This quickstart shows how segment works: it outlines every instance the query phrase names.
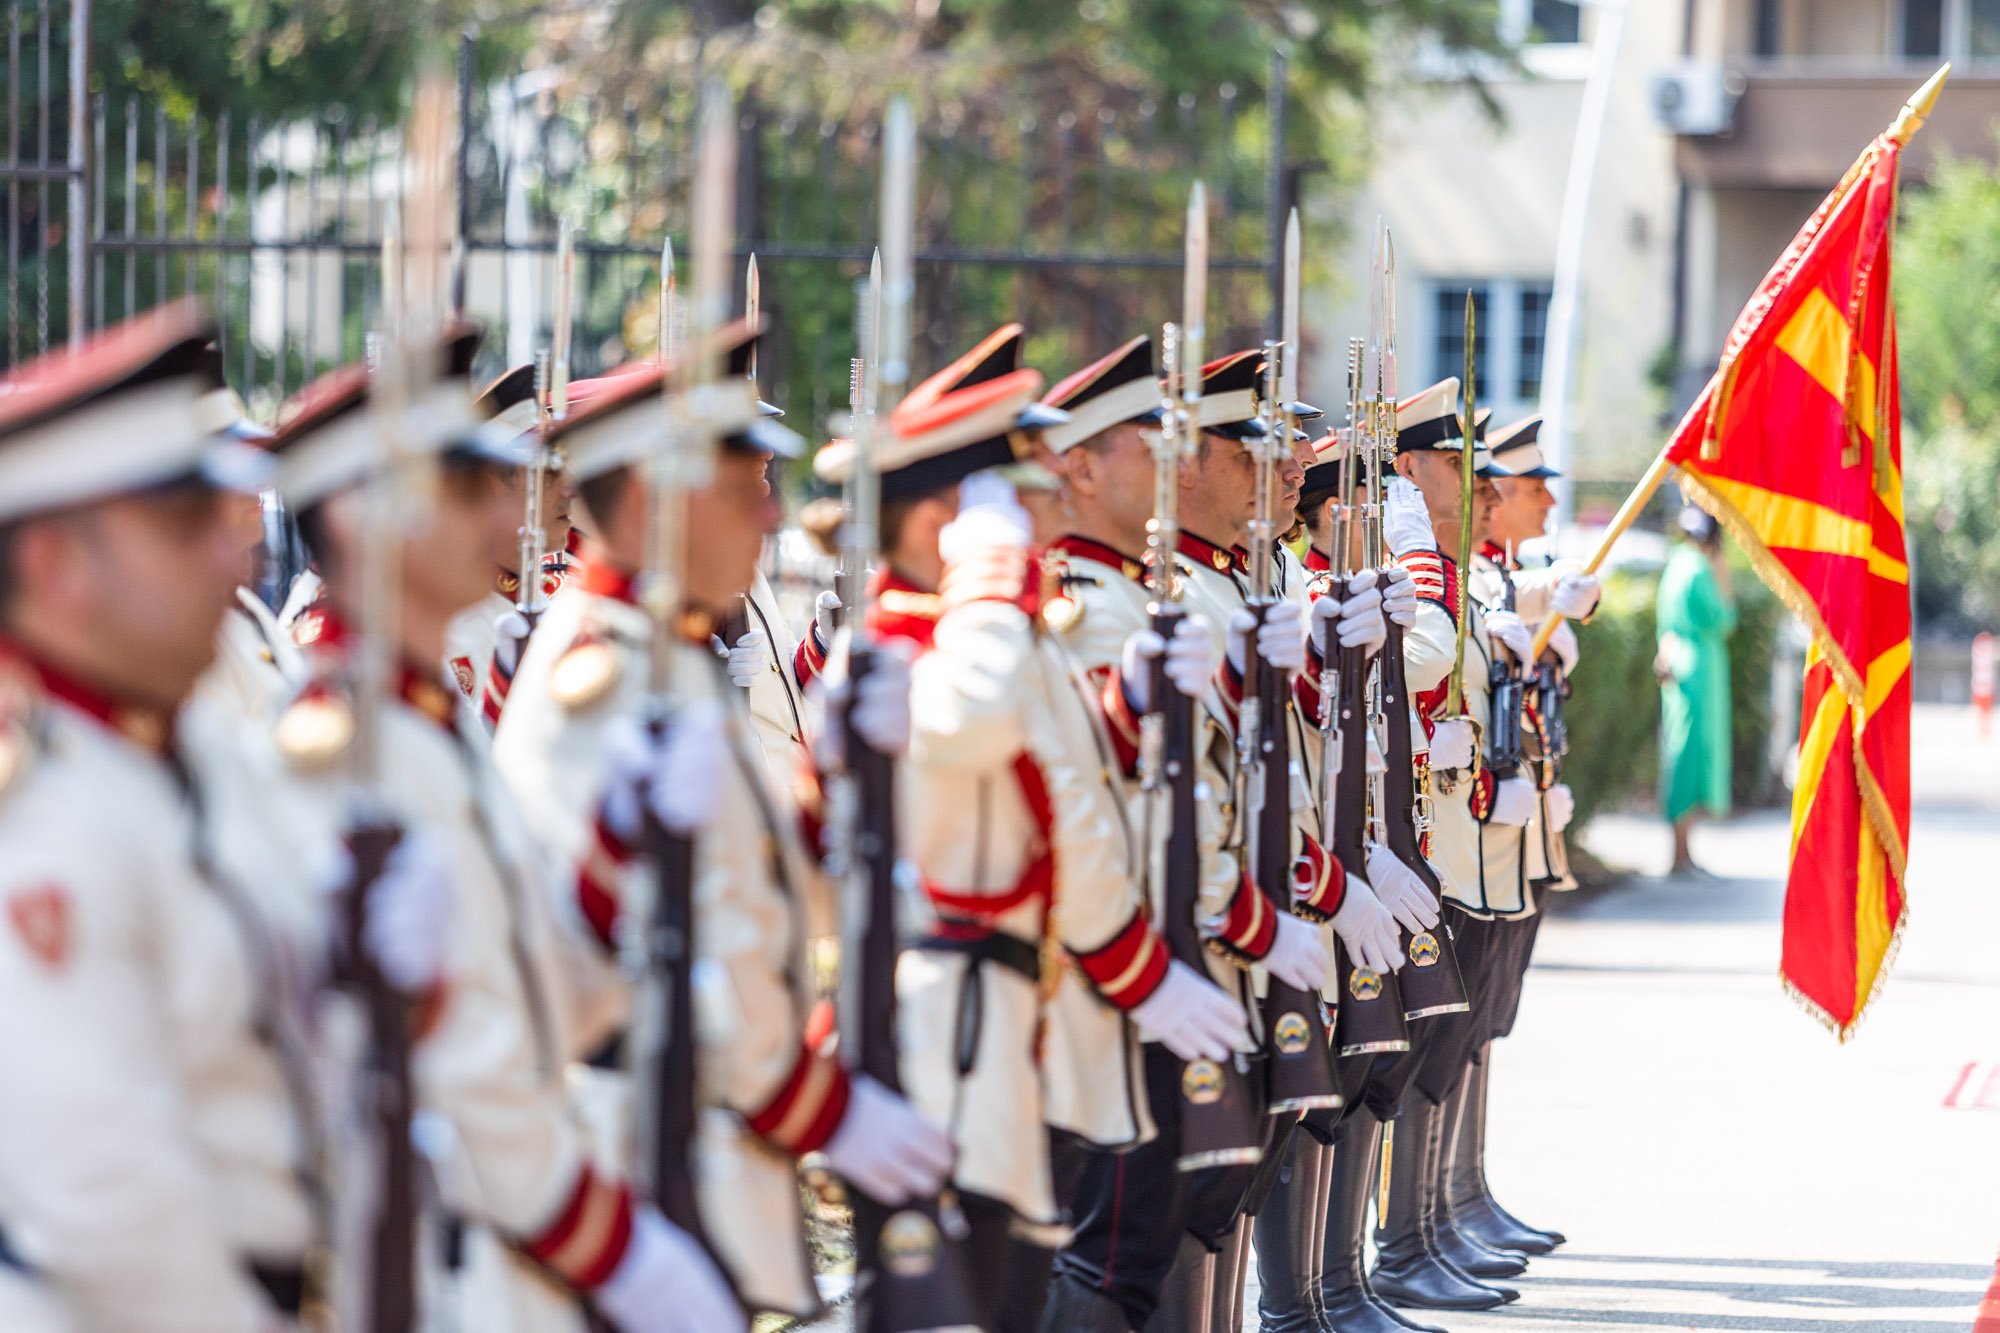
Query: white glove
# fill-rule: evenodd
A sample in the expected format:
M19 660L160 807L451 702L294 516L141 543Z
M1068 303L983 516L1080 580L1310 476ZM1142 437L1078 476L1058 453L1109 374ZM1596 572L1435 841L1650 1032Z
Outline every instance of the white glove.
M1382 609L1385 617L1407 630L1414 626L1418 601L1413 579L1408 570L1398 565L1390 565L1384 572L1385 577L1382 586Z
M1330 922L1347 951L1351 962L1377 974L1387 974L1399 969L1403 960L1396 920L1369 885L1357 876L1349 875L1345 883L1342 903Z
M1420 876L1384 844L1370 843L1366 852L1368 876L1377 897L1401 926L1414 934L1434 929L1440 918L1438 904L1429 887Z
M1516 613L1504 610L1491 610L1484 613L1484 623L1490 638L1506 647L1514 656L1518 663L1527 662L1532 645L1532 634Z
M1558 833L1564 831L1572 821L1575 809L1574 794L1567 785L1559 783L1549 788L1544 794L1545 808L1550 829Z
M1386 637L1386 626L1380 610L1381 598L1376 571L1364 570L1350 576L1347 599L1337 601L1330 595L1316 598L1311 605L1310 618L1312 641L1322 659L1326 658L1329 628L1333 628L1338 646L1342 648L1360 647L1365 655L1377 651Z
M1397 476L1388 480L1385 491L1384 537L1392 554L1398 556L1419 550L1436 550L1436 539L1421 490L1405 477Z
M1132 1010L1132 1016L1139 1025L1142 1039L1157 1039L1181 1060L1201 1058L1220 1061L1250 1042L1247 1019L1241 1004L1182 961L1171 961L1164 979L1154 992Z
M939 553L947 566L977 553L994 548L1027 548L1032 542L1032 519L1020 502L1013 485L989 469L969 476L960 485L960 504L958 516L944 526L939 535Z
M1580 655L1577 637L1569 622L1561 621L1550 637L1549 646L1556 654L1565 675L1573 673Z
M891 1207L938 1192L956 1163L952 1139L907 1102L864 1074L852 1078L849 1106L824 1151L830 1165L849 1183L879 1203Z
M828 589L820 592L816 600L813 629L817 636L822 655L832 643L836 631L835 616L844 604L836 591Z
M1562 574L1556 583L1551 600L1551 610L1566 618L1586 618L1593 612L1601 596L1601 586L1596 576L1580 572Z
M1324 987L1331 963L1320 932L1316 926L1288 912L1279 912L1276 935L1271 949L1262 962L1274 976L1299 989L1316 990ZM1243 891L1259 891L1246 885Z
M1305 615L1302 607L1296 602L1281 600L1269 605L1262 623L1258 624L1255 614L1246 608L1231 615L1228 653L1231 664L1240 675L1244 669L1244 650L1249 631L1253 625L1257 627L1257 645L1261 657L1275 670L1290 672L1302 670L1306 661Z
M1439 771L1468 769L1472 767L1475 752L1476 732L1470 719L1453 718L1436 722L1429 746L1429 765Z
M1145 713L1153 707L1150 697L1151 663L1165 651L1167 677L1176 690L1190 698L1201 699L1221 665L1222 651L1206 617L1189 613L1177 626L1170 646L1154 630L1139 630L1128 637L1121 653L1120 673L1125 691L1136 712Z
M530 626L519 610L511 608L496 618L494 623L495 639L494 658L504 676L511 678L518 666L520 655L530 635Z
M406 829L390 852L378 877L369 885L362 943L372 964L392 987L409 994L424 991L442 979L453 910L454 865L442 838L434 832ZM319 883L330 907L344 906L344 899L353 889L356 870L350 847L344 841L336 845L332 863Z
M1531 819L1536 807L1536 789L1532 781L1524 776L1517 775L1499 780L1495 789L1489 823L1506 826L1523 826Z
M899 756L907 750L912 735L909 697L914 646L905 640L891 639L875 645L872 664L856 693L852 677L844 677L826 687L824 715L835 720L853 693L852 721L855 729L870 747L885 755ZM845 769L844 728L838 724L820 726L814 739L814 755L822 771L835 772Z
M766 636L763 631L752 629L741 636L727 653L727 672L733 684L744 689L752 687L770 665Z
M625 1254L611 1276L591 1294L595 1307L625 1333L748 1333L749 1323L721 1272L698 1242L668 1221L650 1203L635 1206L631 1239Z
M609 827L622 839L635 842L641 833L641 799L666 830L683 836L697 833L712 823L720 804L723 785L716 777L730 763L724 713L718 701L698 698L679 708L659 737L637 717L621 716L607 725L604 741L609 779L603 810Z

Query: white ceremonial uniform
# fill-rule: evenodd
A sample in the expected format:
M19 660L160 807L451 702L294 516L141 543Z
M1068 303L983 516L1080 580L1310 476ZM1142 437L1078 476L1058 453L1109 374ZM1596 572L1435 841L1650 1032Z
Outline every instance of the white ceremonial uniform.
M696 1001L701 1137L694 1150L704 1224L722 1262L751 1308L808 1314L817 1309L796 1178L795 1156L824 1146L846 1108L847 1078L834 1060L804 1045L812 973L806 947L812 896L821 896L817 867L804 854L789 820L779 817L740 695L706 641L677 646L672 675L677 700L716 700L730 717L734 762L712 776L723 788L715 820L696 839ZM634 602L630 581L593 561L583 580L554 604L530 641L493 746L496 762L545 858L546 880L573 924L598 938L609 969L625 914L642 921L649 910L645 868L599 817L608 783L607 728L615 719L636 717L647 690L651 620ZM614 1028L652 1011L651 996L617 986L609 1008L581 1034L591 1046Z
M464 1268L433 1324L506 1333L582 1330L587 1316L574 1288L587 1290L610 1276L627 1243L632 1200L621 1173L591 1160L590 1140L566 1082L565 1067L582 1002L541 890L541 874L491 765L478 722L438 668L406 665L381 719L382 775L388 807L414 836L440 839L456 874L444 989L438 1012L416 1049L413 1070L421 1105L450 1127L450 1152L434 1164L446 1209L470 1226ZM323 604L300 622L317 675L290 710L347 706L332 679L344 633ZM291 770L335 838L349 808L338 756L295 756Z
M783 791L789 791L788 779L793 765L803 759L809 719L803 681L798 676L799 641L794 637L778 605L775 592L760 567L750 591L744 599L749 628L765 635L765 667L748 690L749 710L759 744Z
M0 1110L0 1218L11 1250L41 1277L74 1328L95 1333L267 1333L285 1323L250 1270L301 1272L318 1224L306 1191L310 1110L292 1097L301 1075L276 1033L291 1022L260 918L243 890L209 864L214 835L167 745L163 721L45 673L25 729L12 734L13 781L0 797L0 1066L33 1074L12 1079Z
M905 1090L920 1110L952 1129L957 1145L956 1183L965 1191L1004 1202L1026 1223L1054 1228L1060 1219L1049 1173L1046 1122L1105 1148L1134 1144L1151 1129L1142 1112L1136 1033L1119 1011L1093 993L1087 975L1053 946L1084 956L1102 949L1139 921L1138 853L1093 690L1059 640L1039 623L1041 566L1016 549L979 554L946 570L932 642L912 668L912 743L900 785L903 844L921 872L933 916L927 935L901 956L897 978ZM963 1073L959 1057L970 1016L976 1016L975 1055Z

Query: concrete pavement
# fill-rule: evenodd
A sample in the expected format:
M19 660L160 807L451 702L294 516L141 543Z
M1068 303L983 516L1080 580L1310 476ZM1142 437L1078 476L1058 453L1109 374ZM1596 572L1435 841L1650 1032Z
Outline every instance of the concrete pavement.
M1564 1228L1571 1244L1520 1279L1522 1301L1495 1313L1436 1320L1457 1333L1569 1329L1969 1331L2000 1246L2000 865L2000 739L1978 739L1968 709L1918 710L1909 922L1886 988L1851 1041L1841 1046L1783 992L1776 976L1788 823L1785 814L1755 815L1698 832L1694 853L1719 879L1661 879L1671 850L1664 828L1647 819L1603 818L1588 833L1598 856L1639 872L1631 882L1559 914L1543 928L1517 1034L1496 1049L1490 1172L1502 1201L1526 1220Z

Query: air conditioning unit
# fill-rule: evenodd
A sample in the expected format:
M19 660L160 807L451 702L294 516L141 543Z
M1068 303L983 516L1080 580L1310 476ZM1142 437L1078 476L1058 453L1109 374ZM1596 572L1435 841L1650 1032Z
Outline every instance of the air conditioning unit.
M1709 137L1727 133L1733 127L1733 113L1745 87L1742 75L1714 63L1690 62L1670 68L1653 76L1651 92L1655 120L1668 131L1681 136Z

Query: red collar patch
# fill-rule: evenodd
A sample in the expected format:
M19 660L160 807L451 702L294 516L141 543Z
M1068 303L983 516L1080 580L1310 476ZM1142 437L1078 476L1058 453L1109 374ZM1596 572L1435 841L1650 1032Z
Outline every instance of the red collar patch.
M1077 535L1067 535L1050 544L1047 551L1059 557L1073 556L1090 560L1120 571L1123 576L1136 583L1145 583L1145 566L1143 560L1134 558L1101 543Z
M1219 573L1248 574L1247 553L1239 549L1224 548L1191 533L1181 532L1177 552L1200 567L1206 567Z

